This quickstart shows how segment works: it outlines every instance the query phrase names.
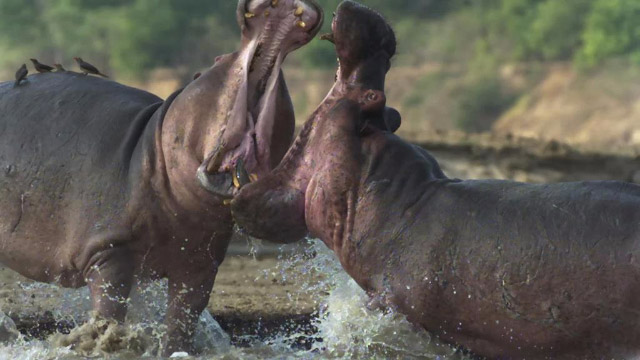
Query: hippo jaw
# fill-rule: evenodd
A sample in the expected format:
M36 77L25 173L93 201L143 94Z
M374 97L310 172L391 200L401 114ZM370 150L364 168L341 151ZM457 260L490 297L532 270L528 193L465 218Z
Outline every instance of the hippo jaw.
M329 232L329 239L333 238L335 228L322 228L316 225L323 223L328 217L336 226L344 221L340 207L346 194L358 183L359 165L353 160L360 148L360 128L362 121L362 105L357 101L347 98L339 100L306 123L290 152L272 174L242 188L231 204L232 214L242 230L253 237L279 243L290 243L300 240L309 233L314 236L327 239L324 235ZM328 207L319 209L318 204L332 204Z
M336 75L336 84L330 94L338 97L352 91L354 87L384 92L386 74L390 68L390 62L396 51L396 41L394 31L380 14L358 3L351 1L343 1L336 10L331 26L332 33L322 35L321 38L335 44L339 65ZM394 132L401 126L401 117L398 111L388 106L381 109L363 109L367 125L363 131L368 132L374 128Z
M274 124L277 120L276 107L276 98L280 90L278 86L281 66L287 54L309 42L317 33L322 26L323 18L322 9L312 0L240 0L237 11L237 19L242 31L242 48L238 54L237 64L232 67L233 77L241 84L227 114L226 122L218 132L219 136L212 149L207 150L204 160L197 171L197 179L204 188L223 198L231 199L241 187L265 175L275 167L281 158L271 153L272 140L274 136Z
M318 209L319 203L332 207L335 199L341 204L343 199L336 198L352 190L358 182L360 141L372 131L389 131L377 121L396 111L385 106L384 79L389 66L389 61L395 51L395 38L391 29L380 15L365 7L347 0L339 6L332 25L333 33L325 37L335 43L340 65L333 88L306 123L295 142L276 169L266 177L244 187L231 203L232 213L236 221L245 232L252 236L274 242L287 243L299 240L310 233L323 239L331 239L338 233L337 226L323 226L326 219L335 224L345 221L347 216L341 207ZM369 42L364 46L359 45L363 40Z

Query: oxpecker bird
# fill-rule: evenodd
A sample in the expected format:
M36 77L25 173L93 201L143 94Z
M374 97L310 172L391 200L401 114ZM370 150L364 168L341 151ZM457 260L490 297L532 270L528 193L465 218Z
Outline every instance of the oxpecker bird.
M82 58L78 57L74 57L74 59L77 63L85 75L90 74L92 74L104 77L104 78L108 78L108 76L102 73L94 66L84 61L83 60Z
M22 64L22 66L16 71L15 76L16 82L15 80L14 87L19 85L22 80L25 80L28 73L28 70L26 64Z
M54 68L48 65L40 63L37 59L32 58L29 60L31 60L33 64L36 71L40 73L42 73L51 72Z

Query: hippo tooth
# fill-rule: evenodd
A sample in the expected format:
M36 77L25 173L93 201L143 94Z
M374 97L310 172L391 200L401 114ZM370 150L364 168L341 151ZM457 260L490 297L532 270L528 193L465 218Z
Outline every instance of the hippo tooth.
M242 159L238 159L235 167L233 173L233 180L235 188L240 188L250 183L251 181L247 171L244 166Z
M265 10L264 15L266 17L268 17L270 15L270 11L269 10Z
M231 204L232 200L233 199L224 199L223 201L223 205L227 206Z
M306 27L306 23L303 21L299 20L296 22L296 26L301 27L299 28L305 29Z
M238 180L236 167L235 167L233 168L232 169L232 179L234 187L239 188L240 188L240 185Z
M302 6L298 6L294 13L294 15L300 17L304 12L304 10Z
M211 174L211 173L215 172L218 167L220 167L225 152L224 149L224 145L218 145L217 149L205 160L206 164L206 172Z
M255 14L250 12L247 12L244 14L245 18L249 19L255 17Z
M253 173L249 175L249 177L251 181L252 182L256 182L258 179L258 175Z
M271 2L271 6L274 7L276 7L278 5L278 1L280 0L272 0Z

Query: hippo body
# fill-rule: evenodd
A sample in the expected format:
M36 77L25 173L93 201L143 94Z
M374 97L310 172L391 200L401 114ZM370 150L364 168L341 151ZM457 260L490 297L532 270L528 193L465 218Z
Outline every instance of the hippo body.
M480 356L501 359L572 359L631 358L640 355L640 263L640 186L621 182L586 182L538 185L496 180L460 180L447 178L434 158L425 150L410 144L367 119L385 116L384 78L395 49L394 33L379 14L352 1L344 1L337 9L329 38L335 43L340 65L333 88L304 126L285 158L269 175L243 187L232 203L232 213L239 226L252 236L271 241L294 242L309 235L320 239L335 252L345 270L372 298L372 302L407 315L408 319L450 343L467 349Z
M72 73L47 73L29 77L29 83L14 89L11 83L0 84L0 167L3 171L0 183L0 240L2 246L0 261L30 278L48 282L57 281L66 286L79 286L85 284L82 272L89 259L77 259L89 247L111 245L102 243L98 238L107 229L111 232L131 235L133 223L124 219L130 218L127 207L132 194L142 185L141 174L143 153L153 149L145 139L152 140L161 116L153 116L164 103L161 99L149 93L112 82ZM131 210L138 209L142 204L132 205ZM32 261L37 258L41 259L37 264Z
M166 320L167 334L163 351L167 356L178 350L193 351L192 338L196 321L208 303L217 270L223 259L232 234L233 222L227 202L237 191L237 187L270 171L282 158L292 141L295 122L293 108L280 67L287 54L310 41L322 25L322 10L311 0L239 0L237 16L242 32L242 45L239 51L218 57L214 66L165 101L149 93L105 80L70 72L61 72L33 75L17 86L7 82L0 85L0 261L29 278L74 287L89 285L94 310L101 316L123 321L126 314L126 301L135 277L168 278L169 298Z
M640 348L640 263L640 186L616 181L567 183L538 185L496 180L452 180L437 175L438 164L392 134L380 132L361 139L362 169L352 220L352 232L341 239L342 246L334 249L348 273L366 290L380 301L407 315L408 319L451 343L460 345L480 355L501 358L619 356L636 355ZM309 229L326 229L327 224L312 224L315 216L325 204L313 203L307 216Z
M28 82L15 89L5 83L0 86L0 165L3 171L0 181L0 262L34 280L57 283L66 287L80 287L88 284L92 295L93 308L102 316L123 320L126 312L123 300L127 297L135 278L169 278L169 295L172 300L167 312L169 343L167 352L190 347L191 329L183 329L178 321L193 322L198 316L185 317L192 312L200 314L206 305L217 270L223 259L231 236L233 224L229 213L217 197L203 189L196 194L202 200L188 208L179 202L186 197L175 193L166 172L164 153L159 143L165 115L178 93L163 101L152 94L98 78L69 73L49 73L29 77ZM114 303L103 298L116 299ZM195 184L195 168L192 175Z

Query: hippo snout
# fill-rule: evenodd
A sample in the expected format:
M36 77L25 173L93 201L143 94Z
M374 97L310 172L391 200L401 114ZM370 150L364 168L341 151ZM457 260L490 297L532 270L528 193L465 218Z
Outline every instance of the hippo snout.
M240 225L242 231L253 237L277 243L291 243L303 239L308 232L305 221L304 202L304 192L289 186L286 182L280 180L277 175L272 175L259 181L245 186L231 202L231 210L236 223Z

